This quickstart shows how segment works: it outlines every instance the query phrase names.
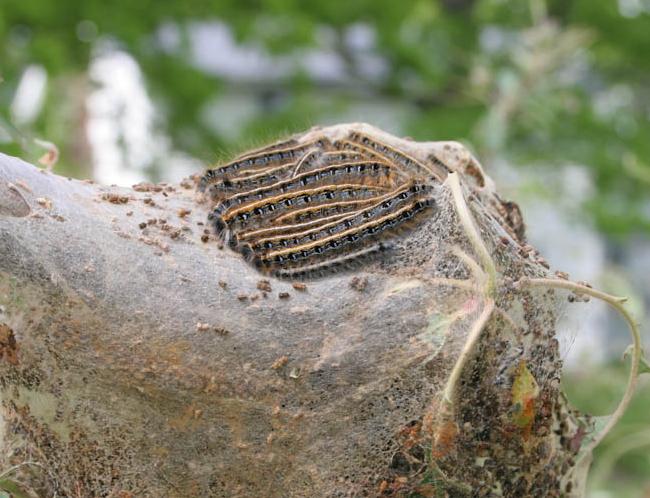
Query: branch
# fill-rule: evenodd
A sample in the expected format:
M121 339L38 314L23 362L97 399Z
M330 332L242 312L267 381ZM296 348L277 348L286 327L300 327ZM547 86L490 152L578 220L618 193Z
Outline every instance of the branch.
M531 352L531 336L516 335L530 327L540 327L553 337L555 303L551 299L526 302L531 315L511 315L509 328L479 333L490 314L496 271L491 259L505 265L513 280L543 269L500 242L505 231L495 223L481 226L481 237L462 205L452 206L443 188L435 202L441 211L412 233L399 235L407 252L388 265L311 281L304 286L264 278L234 252L220 246L205 225L208 209L190 182L117 188L63 178L0 154L0 396L5 433L0 454L0 471L28 484L42 496L331 496L337 493L400 496L438 492L440 487L466 491L484 486L506 490L523 471L539 497L558 493L573 453L560 443L576 426L570 418L562 435L550 430L556 413L522 428L512 426L512 354L523 349L530 370L554 376ZM358 129L423 162L433 156L458 173L449 182L460 193L467 180L463 172L472 156L460 145L450 142L417 143L396 138L367 125L355 124L317 130L334 138ZM466 382L454 408L462 421L451 439L450 451L431 462L433 439L430 422L448 386L462 381ZM486 302L477 322L462 319L477 303L451 248L465 246L454 224L461 218L486 278ZM473 211L483 220L501 219L493 208L499 200L490 186L476 190ZM552 463L533 459L533 445L543 443L551 449ZM542 386L549 403L563 404L559 391ZM478 454L490 459L488 466L476 466ZM459 339L474 338L466 353ZM498 355L489 342L497 336L500 344ZM484 439L487 432L509 437ZM513 464L512 455L518 455L522 467ZM511 301L517 304L523 297L513 293ZM468 374L479 365L481 376ZM490 351L485 357L476 357L476 351ZM474 159L472 175L480 174ZM542 316L544 323L527 322Z

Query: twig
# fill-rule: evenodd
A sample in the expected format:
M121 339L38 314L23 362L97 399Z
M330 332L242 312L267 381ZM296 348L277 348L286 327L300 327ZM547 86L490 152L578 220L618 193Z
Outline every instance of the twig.
M472 326L459 357L454 365L443 392L443 400L452 407L456 404L456 386L465 367L472 355L481 333L493 313L495 306L494 296L496 288L496 270L493 260L478 231L463 195L461 184L457 173L453 173L448 176L447 182L450 188L456 210L463 228L482 264L482 268L459 248L455 252L470 268L476 279L484 281L484 297L486 297L485 305L481 313ZM453 409L449 412L453 414Z
M456 403L456 386L466 365L474 351L475 346L479 339L481 333L492 314L496 305L492 299L488 299L479 317L473 324L467 339L449 377L443 393L443 400L452 405Z
M47 472L47 468L42 464L32 461L25 461L11 467L1 473L0 474L0 479L3 479L14 472L22 467L27 466L35 466L41 468Z
M446 182L450 188L459 219L469 240L481 263L481 265L487 276L485 292L486 296L493 298L495 293L497 274L494 262L479 232L474 223L472 215L464 198L458 174L455 172L448 175Z

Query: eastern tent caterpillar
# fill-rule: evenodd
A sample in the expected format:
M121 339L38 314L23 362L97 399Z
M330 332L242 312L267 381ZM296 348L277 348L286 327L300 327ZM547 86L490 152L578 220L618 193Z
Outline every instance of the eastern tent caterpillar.
M441 164L424 164L401 151L359 132L352 132L346 137L332 142L324 137L304 142L297 138L251 152L224 165L207 171L200 184L202 190L208 190L215 207L208 218L219 236L263 273L287 279L314 278L356 267L379 257L385 257L402 231L418 225L435 206L433 195L434 188L446 175Z
M278 148L262 149L257 152L244 155L225 165L206 171L199 184L199 189L204 190L212 184L221 181L225 178L234 174L242 175L249 174L254 174L255 172L275 166L280 166L294 163L296 159L302 157L306 151L313 147L320 149L326 149L329 142L324 139L320 139L309 143L296 145L286 148Z
M283 247L299 246L342 231L378 218L397 209L410 197L424 189L420 186L410 186L375 199L375 203L366 208L358 210L346 215L330 221L323 219L321 223L301 231L293 231L286 234L263 237L255 240L252 250L270 250Z
M218 207L214 212L215 217L219 217L232 229L248 227L257 227L269 222L268 217L278 217L289 214L301 212L303 208L307 209L324 206L340 204L346 201L361 201L374 198L388 189L380 187L369 187L365 185L343 184L341 185L329 185L313 188L292 191L269 197L256 201L237 205L224 211Z
M442 172L424 164L405 153L398 150L390 146L359 132L355 132L350 135L350 140L363 146L370 149L382 157L401 166L412 175L417 178L429 178L433 176L436 180L442 182L446 177L447 172Z
M352 162L331 165L300 174L293 178L279 181L269 185L239 192L223 200L219 200L219 195L212 198L220 203L214 211L221 214L234 206L242 205L248 202L258 201L267 198L312 187L342 183L357 183L372 186L380 186L393 187L397 176L396 167L387 163L377 162Z
M318 278L339 272L357 269L362 265L386 254L392 247L391 242L381 242L346 253L335 258L322 260L312 264L298 267L288 268L278 267L270 269L267 273L274 277L283 279L300 280L312 278ZM264 271L264 269L256 265L260 271Z
M412 219L419 213L432 205L432 201L426 200L418 200L409 205L402 207L394 212L390 212L378 218L367 222L312 241L296 245L288 244L290 247L274 248L263 248L269 251L258 256L263 267L271 267L275 265L292 267L304 260L309 261L316 257L327 254L337 254L344 253L349 246L362 246L366 240L373 240L384 234L390 235L389 230L394 229L400 224ZM250 244L242 245L241 253L250 258L256 251Z

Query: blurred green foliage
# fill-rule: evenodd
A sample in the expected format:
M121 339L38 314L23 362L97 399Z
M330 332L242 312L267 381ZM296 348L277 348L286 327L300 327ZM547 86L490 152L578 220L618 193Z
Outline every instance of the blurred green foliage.
M164 114L164 122L175 147L207 162L220 150L237 148L310 125L336 119L345 108L358 101L395 101L405 112L396 128L418 139L461 139L474 148L486 165L500 157L516 164L543 163L550 166L575 162L591 167L598 190L585 206L604 230L618 234L650 229L646 194L650 186L650 98L650 14L641 7L634 13L624 5L646 5L632 0L512 0L358 0L353 2L310 0L207 0L202 2L101 0L3 0L0 12L0 109L5 128L11 127L7 108L26 64L43 64L50 78L45 109L34 123L15 131L14 136L39 136L60 145L64 170L81 175L81 159L67 153L74 145L71 137L80 132L71 118L60 111L76 78L85 73L97 41L110 38L135 57L145 73L147 88ZM203 72L193 64L186 39L193 23L219 19L228 24L240 42L256 42L272 54L289 54L306 47L316 47L324 27L334 34L328 45L346 62L350 85L323 85L306 77L299 69L277 80L267 81L248 89L258 99L275 102L259 108L234 139L206 126L201 117L207 103L241 85ZM355 55L345 41L347 30L357 22L372 27L376 38L376 50L388 67L383 78L367 78L356 70ZM175 26L185 42L174 52L162 50L155 36L162 25ZM22 146L3 143L5 152L26 155L30 140L23 140Z

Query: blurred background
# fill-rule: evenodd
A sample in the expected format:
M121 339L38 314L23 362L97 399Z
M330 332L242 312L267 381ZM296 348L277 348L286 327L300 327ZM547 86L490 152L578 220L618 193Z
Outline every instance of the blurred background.
M630 307L643 325L647 344L650 334L645 312L650 301L650 21L650 0L206 0L198 3L181 0L2 0L0 4L0 151L47 165L55 146L60 151L55 173L126 186L143 180L174 181L233 154L317 124L366 121L395 134L421 140L461 140L477 155L505 198L519 202L527 222L529 239L556 268L614 294L630 296ZM574 405L597 416L611 413L622 393L627 369L620 356L630 340L623 323L595 302L567 306L562 325L567 368L565 386ZM650 497L650 383L642 378L640 391L625 419L597 452L589 497Z

